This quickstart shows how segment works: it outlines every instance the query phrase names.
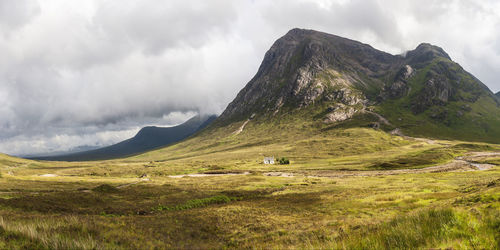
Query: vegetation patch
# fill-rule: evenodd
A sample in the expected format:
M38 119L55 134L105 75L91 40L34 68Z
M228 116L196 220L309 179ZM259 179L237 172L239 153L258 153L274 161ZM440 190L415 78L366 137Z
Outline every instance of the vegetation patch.
M235 197L230 197L223 195L219 195L215 196L201 199L195 199L187 201L186 203L174 206L169 206L159 205L158 207L154 208L154 210L161 211L167 210L168 211L172 211L187 210L189 209L205 207L214 204L223 204L228 203L235 200L239 200L239 198Z
M102 184L92 189L92 191L96 192L105 193L115 193L119 191L117 188L111 185L107 184Z
M277 159L277 163L279 163L281 165L285 165L290 164L290 163L289 159L285 157L282 157Z

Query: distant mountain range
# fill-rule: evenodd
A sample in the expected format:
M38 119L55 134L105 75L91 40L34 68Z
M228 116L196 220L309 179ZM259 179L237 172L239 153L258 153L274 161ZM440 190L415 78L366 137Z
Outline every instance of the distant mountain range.
M408 135L452 139L495 142L500 142L500 99L475 77L466 71L449 56L442 48L426 43L419 44L417 48L402 55L392 55L360 42L313 30L293 29L276 41L267 52L257 73L228 106L214 124L220 127L243 121L259 123L279 119L285 115L295 115L314 114L313 118L327 124L352 124L348 126L370 126L390 130L397 129Z
M171 144L182 140L194 134L209 125L217 117L213 115L211 116L195 116L184 123L173 127L160 127L150 126L142 128L134 137L113 145L97 149L69 154L47 156L31 157L31 159L58 161L79 161L104 160L125 157L135 155Z

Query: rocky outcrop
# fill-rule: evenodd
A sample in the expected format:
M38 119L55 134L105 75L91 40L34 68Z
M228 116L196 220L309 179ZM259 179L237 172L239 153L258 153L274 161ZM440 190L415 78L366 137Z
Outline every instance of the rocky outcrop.
M404 65L398 72L395 77L393 82L389 85L385 85L383 90L380 96L382 100L389 99L393 99L400 98L409 94L411 88L408 83L408 80L416 74L415 70L409 65Z
M453 94L454 90L448 79L440 75L430 73L422 89L412 103L411 110L416 114L423 112L430 107L435 105L442 106L448 103L449 99Z
M339 103L328 108L329 113L325 116L324 122L326 123L330 123L343 121L351 118L354 114L358 112L358 111L355 107L349 106Z

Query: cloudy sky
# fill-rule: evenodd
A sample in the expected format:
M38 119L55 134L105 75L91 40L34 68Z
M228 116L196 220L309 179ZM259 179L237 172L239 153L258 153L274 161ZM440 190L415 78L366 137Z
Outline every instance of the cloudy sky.
M197 113L220 113L256 72L265 52L275 40L294 27L314 29L369 43L376 48L395 54L415 48L420 42L428 42L443 47L453 59L479 78L495 92L500 90L500 31L500 1L434 0L413 1L391 0L316 0L247 0L185 0L181 1L155 0L38 0L0 0L0 152L18 155L25 155L68 150L81 146L99 146L108 145L132 136L141 127L147 125L171 125L180 123Z

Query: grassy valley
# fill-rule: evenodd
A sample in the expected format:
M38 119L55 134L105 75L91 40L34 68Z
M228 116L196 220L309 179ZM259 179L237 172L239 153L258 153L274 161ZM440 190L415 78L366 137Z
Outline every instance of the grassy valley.
M299 118L307 116L284 116L272 123L260 122L258 116L249 122L239 134L235 134L241 123L209 129L179 144L133 157L118 160L87 162L49 162L24 160L6 156L1 156L0 201L0 239L3 248L98 248L347 248L421 248L434 247L475 248L498 248L500 191L500 145L404 137L362 126L371 122L371 117L357 119L355 124L330 125ZM490 169L479 171L468 165L458 165L454 168L441 168L427 172L428 167L450 164L464 156L468 161L489 164ZM287 165L263 165L262 158L269 155L288 157L292 163ZM178 176L203 172L205 176ZM215 175L228 172L232 175Z

